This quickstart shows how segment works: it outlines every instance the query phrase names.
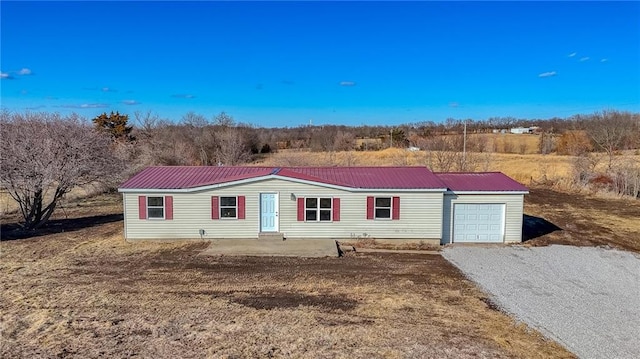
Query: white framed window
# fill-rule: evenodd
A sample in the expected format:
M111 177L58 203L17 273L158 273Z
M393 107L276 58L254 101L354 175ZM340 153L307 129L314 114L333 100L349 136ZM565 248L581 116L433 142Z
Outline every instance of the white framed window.
M165 206L164 197L147 197L147 219L165 219Z
M374 206L374 219L392 219L392 197L375 197Z
M320 222L327 222L332 221L332 213L333 209L332 207L333 199L329 197L304 197L305 203L305 221L311 222L315 221Z
M238 219L238 200L236 196L220 196L220 219Z

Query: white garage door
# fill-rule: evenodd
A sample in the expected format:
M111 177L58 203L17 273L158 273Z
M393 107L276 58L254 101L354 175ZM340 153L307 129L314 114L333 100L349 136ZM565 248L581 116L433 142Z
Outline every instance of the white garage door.
M504 216L504 204L454 204L454 225L453 242L473 242L480 243L503 242Z

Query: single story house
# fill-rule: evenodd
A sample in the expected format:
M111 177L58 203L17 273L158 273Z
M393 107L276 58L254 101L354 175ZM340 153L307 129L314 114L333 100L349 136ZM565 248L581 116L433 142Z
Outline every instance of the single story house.
M118 191L123 194L125 239L193 239L262 238L299 239L329 238L339 240L362 238L373 238L377 240L420 241L445 244L459 242L518 242L522 241L523 199L529 189L500 172L470 173L435 173L424 167L250 167L161 166L146 168L122 184Z

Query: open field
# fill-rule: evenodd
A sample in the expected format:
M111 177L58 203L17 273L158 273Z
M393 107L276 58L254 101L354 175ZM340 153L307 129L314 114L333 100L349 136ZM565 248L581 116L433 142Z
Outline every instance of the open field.
M256 165L279 166L426 166L435 171L437 168L435 154L424 151L411 151L395 148L376 151L308 152L310 151L284 150L271 154ZM546 155L536 154L513 154L488 152L480 153L473 153L468 153L469 163L474 164L472 171L499 171L526 185L534 185L538 183L554 183L566 188L570 187L572 175L572 163L576 157L551 154ZM627 162L640 163L640 155L635 151L627 151L624 157ZM605 173L606 158L601 153L602 159L596 169Z
M341 258L301 259L297 258L221 257L197 256L207 244L201 242L157 243L127 243L123 241L118 197L100 196L67 208L67 221L55 222L39 236L2 242L0 268L3 283L0 304L2 337L0 352L2 357L238 357L341 357L358 358L453 357L457 358L572 357L566 350L493 308L487 297L438 254L362 254ZM86 218L103 219L96 223Z
M304 166L329 166L333 165L350 166L421 166L434 167L435 159L430 159L425 151L419 151L413 152L402 149L393 148L379 151L310 152L304 151L284 150L273 154L263 160L259 165ZM474 157L477 164L477 171L500 171L521 182L528 185L531 181L568 179L570 175L572 156L528 154L523 155L517 154L487 153L469 154ZM640 156L637 157L640 162Z

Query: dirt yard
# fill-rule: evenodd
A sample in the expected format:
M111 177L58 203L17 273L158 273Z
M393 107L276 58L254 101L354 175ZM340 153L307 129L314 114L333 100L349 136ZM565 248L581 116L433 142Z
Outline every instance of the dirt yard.
M342 258L228 257L197 256L206 243L125 243L122 238L121 208L116 196L95 198L68 206L60 219L36 237L9 240L1 242L0 356L8 358L165 357L259 358L282 357L333 358L414 358L437 357L474 358L528 358L573 357L565 349L495 309L487 297L438 254L360 254ZM11 238L9 219L4 218L3 239Z
M640 253L640 201L628 199L596 197L583 194L570 194L543 188L532 188L529 195L525 196L525 207L524 234L527 244L535 246L554 244L563 244L581 246L607 246Z

